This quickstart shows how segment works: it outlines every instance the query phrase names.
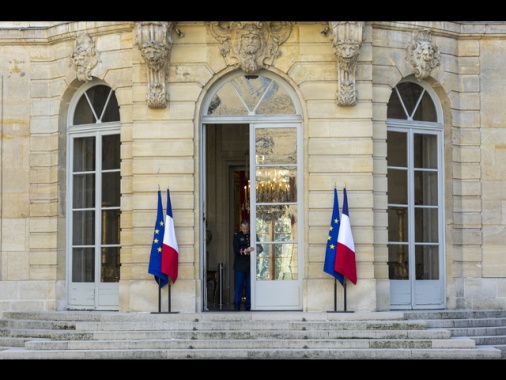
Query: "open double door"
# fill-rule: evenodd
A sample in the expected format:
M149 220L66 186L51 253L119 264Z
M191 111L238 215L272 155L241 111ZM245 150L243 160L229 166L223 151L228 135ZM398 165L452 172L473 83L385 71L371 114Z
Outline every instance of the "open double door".
M251 254L252 310L302 310L302 271L300 219L301 201L298 171L300 160L297 144L299 129L297 123L284 123L214 124L204 126L205 146L204 202L203 229L201 236L205 236L203 257L204 261L204 310L231 310L234 284L233 265L234 255L232 245L233 233L239 230L240 221L246 219L250 220L252 244L262 244L263 252Z

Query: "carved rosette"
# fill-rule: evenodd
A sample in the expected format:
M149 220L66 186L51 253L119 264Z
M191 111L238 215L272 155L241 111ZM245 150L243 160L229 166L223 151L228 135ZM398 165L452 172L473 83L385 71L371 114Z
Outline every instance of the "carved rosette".
M91 72L99 62L98 53L95 48L95 43L89 34L83 33L76 38L75 47L70 57L71 61L69 66L73 66L76 71L78 79L83 82L92 80Z
M220 53L224 58L227 65L239 67L244 70L246 74L253 74L264 68L271 66L280 55L279 46L287 40L290 35L293 26L293 22L247 22L236 21L232 22L211 22L208 24L210 32L216 40L220 42Z
M165 69L168 62L173 42L172 39L172 31L174 28L174 22L136 22L136 42L141 52L141 54L148 67L148 90L147 99L148 107L153 108L166 108L169 97L166 88L165 80L166 76Z
M426 79L430 75L432 70L440 64L440 54L439 49L436 45L432 43L432 38L429 29L420 29L414 39L407 48L407 53L406 60L412 65L415 76L418 80Z
M337 59L338 89L336 95L338 106L353 106L357 103L355 84L356 70L356 66L360 50L363 40L363 30L364 22L341 22L329 21L329 27L323 34L330 32L330 37Z

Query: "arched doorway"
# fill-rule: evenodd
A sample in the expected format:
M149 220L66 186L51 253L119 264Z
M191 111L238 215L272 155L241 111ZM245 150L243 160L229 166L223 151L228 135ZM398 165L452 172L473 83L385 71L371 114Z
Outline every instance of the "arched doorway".
M252 244L262 244L262 253L255 252L251 257L251 268L252 310L302 310L303 250L303 208L302 122L301 109L293 89L279 77L268 71L262 71L255 75L246 75L240 70L221 79L212 87L203 103L201 122L201 171L202 245L203 310L232 310L234 277L232 268L234 256L232 246L233 233L238 230L241 219L249 218L251 228Z

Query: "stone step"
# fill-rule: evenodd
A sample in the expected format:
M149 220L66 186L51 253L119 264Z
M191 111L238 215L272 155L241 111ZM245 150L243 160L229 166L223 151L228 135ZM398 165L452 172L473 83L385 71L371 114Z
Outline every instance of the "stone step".
M506 327L506 318L470 318L468 319L448 319L430 320L426 321L427 327L456 329L463 328L468 328L491 327Z
M79 322L75 324L75 329L78 331L84 330L86 331L113 330L117 331L124 330L132 331L145 330L234 330L241 331L245 330L249 331L256 330L272 330L276 331L285 330L295 331L314 330L405 330L426 330L428 325L423 321L327 321L323 322L307 321L302 322L288 321L217 321L179 322L170 321L166 322L114 322L110 323L98 322Z
M506 326L493 326L491 327L477 327L455 328L449 328L453 336L466 336L470 337L489 336L497 336L506 335Z
M148 339L122 340L52 341L48 340L28 341L25 345L26 350L110 350L133 349L231 349L333 349L342 349L346 348L353 349L385 349L442 348L451 349L475 348L474 340L467 338L435 339L321 339L263 339L233 339L229 340L221 339Z
M506 345L506 335L481 336L480 336L472 335L474 336L469 336L469 338L474 340L475 341L477 345Z
M502 359L506 359L506 344L499 344L489 345L486 344L477 346L479 348L493 348L497 349L501 351L501 357Z
M298 311L266 312L259 311L239 312L214 312L192 313L157 313L135 312L130 313L118 312L95 312L73 311L13 312L0 312L2 319L11 320L32 320L55 321L86 321L109 322L154 322L175 321L179 322L186 321L231 321L277 321L362 321L366 320L373 321L380 321L384 320L391 321L397 320L402 321L406 320L403 312L360 312L350 313L328 312L302 312Z
M165 330L116 330L80 331L40 329L9 329L10 336L21 338L42 338L58 340L118 340L161 339L251 339L273 338L278 339L449 339L452 335L447 329L408 330L358 330L353 329L345 330L262 330L256 329L244 330L175 330L169 328Z
M14 337L9 336L7 337L0 337L0 350L3 349L11 348L16 347L24 347L27 342L33 341L33 338L29 337L24 338Z
M259 329L264 330L352 330L356 329L367 330L386 330L413 329L423 330L428 327L425 321L324 321L306 321L302 322L296 321L254 321L250 320L242 321L171 321L160 322L158 321L148 322L94 322L27 320L17 320L11 319L6 321L5 326L0 331L12 329L31 329L38 330L45 329L90 331L109 330L165 330L169 329L174 330L255 330Z
M41 351L37 350L15 349L0 351L0 359L31 359L35 360L46 359L138 359L210 359L214 360L223 359L260 359L289 360L318 359L322 360L375 359L408 359L412 360L425 359L451 360L456 359L470 360L483 359L500 359L500 351L494 348L481 348L447 349L430 348L426 349L388 349L379 349L375 348L367 349L283 349L213 349L157 349L139 350L135 349L117 350L51 350Z
M410 320L416 319L421 320L428 320L437 319L441 320L456 319L465 319L469 320L473 319L494 318L506 318L506 310L425 310L421 311L404 311L404 318Z

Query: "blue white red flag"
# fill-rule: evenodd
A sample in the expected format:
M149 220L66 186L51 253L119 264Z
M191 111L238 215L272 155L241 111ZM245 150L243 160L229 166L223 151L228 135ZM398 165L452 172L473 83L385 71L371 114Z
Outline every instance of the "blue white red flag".
M346 188L343 189L344 197L343 206L337 243L337 246L334 270L350 280L353 284L357 283L356 263L354 242L351 229L351 224L349 216L348 204Z
M165 231L163 241L161 267L162 273L166 274L173 283L176 282L178 275L178 264L179 258L178 245L176 237L173 216L169 189L167 189L167 206L165 224Z
M158 201L157 216L154 228L154 232L152 244L148 269L148 273L154 275L155 280L159 286L161 288L168 283L168 278L166 274L162 273L161 268L162 248L165 228L165 224L163 216L163 210L161 192L162 191L158 190Z
M344 285L344 276L334 270L335 258L336 254L337 242L338 235L340 227L339 208L338 195L337 190L338 189L334 188L334 199L332 217L330 222L329 231L327 239L325 258L323 270L326 273L333 276Z

